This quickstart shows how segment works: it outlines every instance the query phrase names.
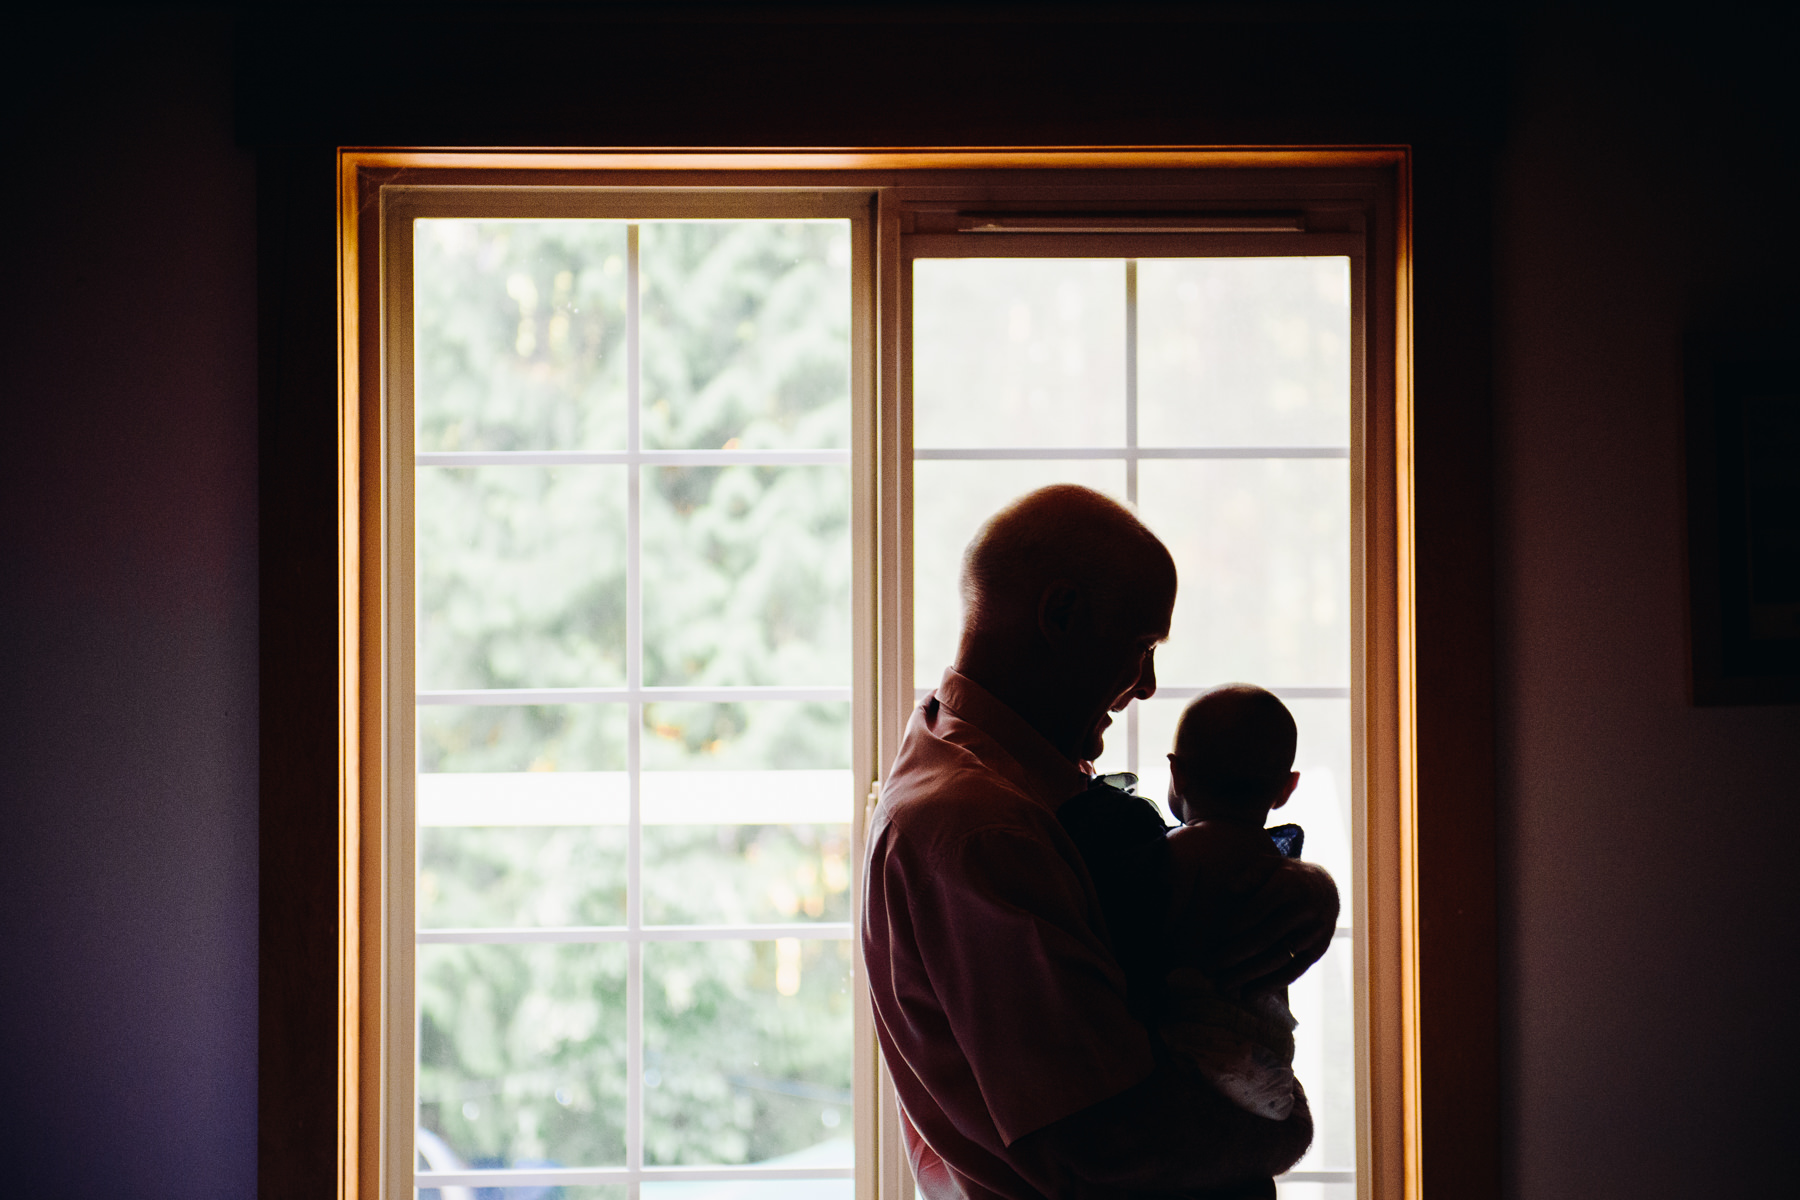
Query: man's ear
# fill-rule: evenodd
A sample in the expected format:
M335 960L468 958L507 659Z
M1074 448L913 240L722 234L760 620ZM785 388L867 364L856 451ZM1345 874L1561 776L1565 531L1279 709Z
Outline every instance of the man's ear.
M1285 784L1271 805L1271 809L1283 807L1291 797L1300 779L1300 772L1290 772Z
M1079 626L1087 608L1087 599L1083 589L1065 581L1057 581L1048 585L1041 594L1038 610L1039 631L1052 646L1062 645Z

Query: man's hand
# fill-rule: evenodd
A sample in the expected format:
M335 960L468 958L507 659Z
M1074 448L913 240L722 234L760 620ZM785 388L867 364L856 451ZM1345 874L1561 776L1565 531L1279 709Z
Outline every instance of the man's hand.
M1271 989L1291 983L1325 953L1332 941L1340 906L1337 888L1330 875L1317 865L1295 860L1282 860L1250 895L1232 925L1223 931L1204 969L1224 989Z

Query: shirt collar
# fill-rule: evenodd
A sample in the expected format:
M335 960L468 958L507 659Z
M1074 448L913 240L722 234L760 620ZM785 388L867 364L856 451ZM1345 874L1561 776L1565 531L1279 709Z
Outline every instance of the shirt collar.
M980 729L1017 762L1025 775L1033 798L1053 808L1090 786L1091 776L1078 764L1067 758L1016 712L976 682L949 667L935 691L934 698L955 717Z

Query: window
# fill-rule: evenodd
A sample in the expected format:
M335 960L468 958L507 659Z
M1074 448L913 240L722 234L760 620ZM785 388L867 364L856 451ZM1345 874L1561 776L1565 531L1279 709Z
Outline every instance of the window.
M1300 720L1303 786L1290 811L1346 896L1338 944L1293 990L1318 1143L1282 1187L1291 1200L1398 1195L1403 1086L1398 674L1394 643L1393 412L1369 405L1394 347L1369 337L1372 310L1391 311L1392 172L1378 163L1310 171L1218 171L1202 155L1154 169L1123 155L1110 171L1025 169L1000 157L984 172L756 159L682 173L646 161L347 155L349 386L361 436L347 440L362 571L346 588L370 645L355 655L362 912L348 914L362 1035L344 1051L362 1077L346 1152L364 1183L458 1199L476 1186L563 1187L573 1197L909 1195L851 938L866 800L914 702L954 650L954 560L977 521L1041 482L1083 481L1132 502L1175 551L1183 583L1157 698L1128 710L1101 766L1138 771L1156 797L1175 714L1200 687L1239 677L1274 686Z
M1030 237L1013 246L1016 257L991 257L993 237L964 233L947 246L926 241L911 262L915 686L922 697L954 656L957 633L956 577L962 548L987 516L1018 495L1053 482L1081 483L1130 503L1173 551L1181 581L1170 641L1159 651L1157 695L1131 704L1108 734L1099 770L1139 774L1142 793L1164 804L1175 724L1186 701L1211 684L1245 679L1271 686L1296 715L1301 786L1275 821L1298 821L1307 832L1306 856L1330 870L1347 896L1354 892L1351 676L1351 256L1307 254L1291 235L1265 237L1262 255L1208 256L1205 237L1192 238L1191 257L1118 258L1133 239L1102 235L1060 239L1053 252L1096 257L1028 257ZM1331 1196L1355 1181L1354 927L1345 921L1333 949L1289 990L1298 1027L1296 1066L1316 1112L1315 1145L1281 1185L1283 1196Z

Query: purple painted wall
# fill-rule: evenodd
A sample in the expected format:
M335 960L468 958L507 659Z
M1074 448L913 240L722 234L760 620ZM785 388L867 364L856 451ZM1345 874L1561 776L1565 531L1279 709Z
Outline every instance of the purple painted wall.
M1800 926L1794 857L1800 842L1800 706L1695 709L1686 702L1686 591L1681 338L1689 327L1748 329L1795 323L1800 241L1788 210L1800 158L1767 69L1770 47L1674 31L1653 39L1620 28L1572 29L1532 45L1525 57L1497 201L1499 661L1502 958L1510 1193L1527 1200L1792 1195L1789 1146L1799 1113L1800 1023L1794 1018Z
M0 426L6 437L0 476L0 1193L41 1197L250 1197L255 1191L257 764L255 274L253 163L231 143L228 27L218 20L125 23L113 18L101 35L13 46L0 313Z

